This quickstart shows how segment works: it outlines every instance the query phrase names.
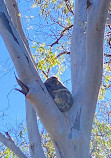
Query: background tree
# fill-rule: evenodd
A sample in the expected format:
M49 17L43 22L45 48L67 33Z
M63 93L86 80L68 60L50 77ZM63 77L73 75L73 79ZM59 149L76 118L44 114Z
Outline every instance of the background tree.
M78 27L76 28L76 32L72 33L75 34L74 38L72 40L76 40L76 42L72 42L73 45L72 49L74 49L72 52L74 51L75 52L75 54L71 56L72 64L74 64L74 68L72 69L72 83L77 83L78 82L79 84L76 84L74 85L74 89L72 85L73 96L75 98L75 104L77 100L77 104L78 104L78 98L79 98L79 104L82 103L83 104L81 108L81 105L80 105L76 107L76 104L73 106L75 108L70 111L69 113L67 113L67 117L69 121L68 123L66 118L66 115L63 116L63 113L61 117L61 114L59 112L57 112L57 115L60 116L61 119L60 120L63 121L66 124L67 129L65 130L67 132L64 134L64 137L66 136L66 138L63 138L64 139L67 141L67 145L65 147L64 144L62 144L61 128L58 128L59 127L60 122L57 122L57 129L56 126L54 127L55 131L52 130L51 133L49 132L52 137L51 138L54 139L53 141L55 142L55 147L59 149L59 153L57 152L59 155L58 157L61 157L61 154L63 155L63 157L77 157L78 154L82 154L82 156L86 157L87 153L82 153L82 149L81 149L81 153L79 152L80 149L77 149L78 148L77 146L78 146L83 143L85 148L85 142L86 144L90 142L88 140L85 140L83 141L83 138L85 139L85 137L83 137L84 133L87 134L87 139L90 134L91 124L92 122L90 122L93 118L95 107L92 107L93 109L91 119L89 119L89 124L90 126L88 126L88 122L85 120L86 121L81 123L81 125L86 128L81 129L78 130L79 127L79 122L78 122L79 117L81 115L82 116L85 115L83 118L89 118L86 114L89 114L83 110L86 110L87 111L88 109L89 108L89 111L91 112L91 109L88 107L86 103L89 104L88 102L88 99L91 101L90 96L93 99L92 97L95 94L94 99L93 101L95 101L94 103L95 106L100 83L97 88L96 85L93 83L93 80L89 80L91 78L91 79L94 79L94 77L95 75L91 72L91 68L93 70L94 66L93 67L91 67L91 62L94 62L95 64L98 64L99 62L93 61L94 53L91 59L89 66L87 66L86 70L82 70L84 68L80 66L85 64L86 49L85 46L87 46L89 48L89 50L87 51L89 55L90 50L92 52L92 51L96 53L96 50L94 51L93 48L95 48L95 47L91 48L92 45L94 43L94 45L96 46L97 43L95 45L96 39L98 36L96 35L94 38L91 34L91 39L93 42L88 43L87 45L85 45L86 40L86 34L84 33L85 32L85 22L87 21L88 24L89 21L88 20L90 20L90 18L88 20L86 20L86 16L84 16L84 15L86 15L86 11L88 11L88 15L90 15L92 9L89 9L89 8L92 8L99 3L102 4L103 2L93 2L93 6L91 2L91 6L89 6L89 3L84 3L84 8L82 13L85 13L83 14L83 18L79 9L79 7L81 8L82 3L78 4L78 7L76 8L77 9L75 13L75 26L74 27ZM74 145L74 149L75 151L73 151L69 153L67 153L68 155L67 155L64 153L64 150L62 149L67 148L67 145L70 146L70 142L72 147L72 143L74 141L75 144L73 144ZM87 75L85 79L85 82L82 88L78 87L82 85L81 75L83 75L84 77L85 71L87 72L88 71L88 73L85 74L92 75L93 74L94 75L92 78L91 76L88 77ZM36 141L35 141L35 144L30 142L31 145L32 155L34 154L34 150L37 151L37 154L41 154L42 152L40 148L39 149L41 152L38 152L36 146L35 149L32 149L33 146L36 145ZM28 131L29 131L29 138L30 138L31 134L34 135L34 133L37 133L36 122L35 122L35 126L34 126L34 120L32 125L35 127L35 131L30 131L30 127ZM90 29L94 29L94 27L88 27L89 25L87 25L87 38L89 38L90 36L91 30ZM23 81L23 83L26 83L26 85L28 85L29 88L30 82L28 82L25 75L23 78L21 76L20 79ZM67 134L69 135L67 130L69 130L71 128L71 133L74 138L67 139ZM84 95L90 98L84 100L85 97L83 96L84 85L86 86L85 88L85 91L86 93ZM105 23L105 17L103 18L98 17L98 20L104 20L101 23L98 23L98 24L101 24L102 27L102 23ZM16 37L12 33L10 29L6 29L13 35L14 40L17 42L17 36ZM51 128L51 126L49 127L49 123L50 121L46 123L46 129L49 130ZM20 33L26 46L27 45L26 39L24 40L24 36L22 33ZM100 73L100 69L98 70L98 72L96 71L97 74L96 74L98 76L100 74L99 79L101 80L101 73ZM42 115L41 110L42 107L38 107L38 113L39 113L39 115ZM99 39L99 42L101 42L100 46L102 47L102 41L101 40L103 40L103 36ZM92 92L92 94L87 94L88 90L94 90L94 92ZM71 111L75 110L75 114L73 119L73 116L71 115L72 112ZM77 47L77 41L79 43L81 42L81 47ZM27 118L28 125L31 126L31 124L32 122L29 122L29 118ZM104 26L102 28L103 29L101 34L101 31L100 31L100 35L103 35ZM79 19L76 16L80 14L81 19ZM61 139L61 142L58 142L59 135ZM84 73L79 73L78 74L76 72L77 70ZM32 113L34 112L33 109L29 106L29 108L31 108L29 111L32 110ZM70 120L72 125L68 128ZM78 34L79 29L82 29L82 32L81 32ZM80 93L76 94L80 88L81 89ZM20 29L20 26L18 27L19 33L22 29ZM92 83L93 88L92 87L90 88L90 87L89 88L87 86L91 86L91 83ZM50 109L52 109L52 106L50 106L50 102L49 105L48 105ZM81 38L78 38L78 40L77 40L77 36L79 36L80 35ZM32 136L31 139L28 139L33 142ZM29 99L30 95L27 94L27 96ZM2 36L5 34L3 32L4 30L1 31L3 33ZM45 115L45 113L46 111L42 111L43 113ZM55 117L53 121L57 121ZM75 138L75 135L77 133L76 137L78 135L79 137L77 137ZM100 11L98 14L101 12L101 7L99 6L100 7ZM2 20L5 19L1 16L1 18ZM46 77L48 77L48 74L45 74ZM11 7L11 4L9 4L9 8ZM28 57L25 55L26 59L28 59ZM94 31L98 31L98 29L93 31L94 34ZM23 75L21 73L19 74L20 76ZM44 108L42 110L47 110L47 109ZM30 73L28 73L28 76L30 76ZM90 84L88 84L89 83L88 81L90 81L91 83ZM40 63L39 65L42 65L42 63ZM90 68L89 70L87 70L87 68ZM31 84L31 87L33 87L32 85L34 84ZM86 127L88 126L88 131ZM55 137L57 142L55 142ZM76 138L78 138L78 140L75 140ZM79 134L78 131L81 131ZM90 31L88 32L88 28ZM93 41L93 37L95 40ZM90 55L88 59L90 59ZM102 61L102 57L101 57L101 61ZM48 72L49 68L46 72ZM32 117L32 116L28 116L28 117ZM47 116L43 116L47 118ZM28 49L30 48L27 46ZM93 21L93 24L95 21ZM88 42L91 40L88 40ZM29 54L30 54L30 51L29 51ZM77 68L76 68L76 65L77 65ZM98 80L98 77L97 77L97 80ZM96 93L95 93L95 90L96 90ZM41 94L42 94L42 91L41 91ZM82 111L80 110L82 108ZM49 112L49 109L48 109L48 112ZM54 114L55 114L55 111L54 111ZM36 120L36 117L35 117L35 120ZM84 126L84 125L87 125L87 126ZM55 135L55 133L58 135ZM106 12L107 9L105 11ZM14 15L13 13L12 15ZM105 16L105 14L103 14ZM11 16L13 18L13 16ZM83 21L83 19L85 20ZM7 22L6 20L5 22ZM18 26L18 24L16 26ZM84 39L83 41L82 39ZM76 44L76 46L74 44ZM97 55L95 54L95 56ZM73 57L75 58L73 59ZM30 61L28 60L28 62ZM17 62L15 62L17 64ZM32 81L31 83L33 83ZM96 86L94 87L94 85ZM87 90L87 88L89 89ZM49 98L51 97L49 96ZM39 97L38 99L40 99ZM39 100L40 102L41 100ZM58 115L58 113L60 114ZM75 122L73 123L73 121ZM56 132L56 130L58 131ZM54 134L53 132L55 132ZM75 147L77 147L76 149ZM76 150L78 150L77 152ZM75 154L73 152L75 152ZM70 156L69 154L71 154ZM15 5L12 5L15 6ZM104 10L103 13L104 13ZM77 59L76 56L77 56ZM19 57L18 57L19 60ZM73 68L73 65L72 65ZM27 68L27 65L26 68ZM40 88L41 86L39 87ZM43 96L46 97L43 95ZM83 100L80 100L83 99ZM52 112L53 110L51 111ZM43 119L43 118L40 118ZM44 122L44 119L43 122ZM83 135L80 135L83 134ZM82 137L79 136L82 136ZM8 4L8 2L7 3ZM74 29L75 30L75 28ZM91 48L91 50L90 49ZM102 48L100 50L101 50ZM91 74L90 73L91 72ZM29 113L27 112L29 114ZM69 143L69 145L68 144Z

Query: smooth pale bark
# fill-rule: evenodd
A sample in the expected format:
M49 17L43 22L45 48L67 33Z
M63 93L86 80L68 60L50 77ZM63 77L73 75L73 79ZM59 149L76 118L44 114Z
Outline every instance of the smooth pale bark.
M41 157L41 158L45 158L45 157L41 144L41 142L38 128L37 121L36 113L31 103L27 99L26 102L26 121L28 134L29 142L30 153L32 158ZM13 22L16 27L16 28L18 31L24 43L26 48L27 48L28 52L29 53L32 60L33 60L31 54L30 48L29 47L28 40L27 40L22 28L20 17L19 14L20 16L20 14L17 4L15 0L5 0L6 4L6 8L8 9L9 15L10 15ZM35 63L34 60L33 63Z
M72 92L73 96L75 96L84 80L84 76L86 61L86 32L87 18L86 1L87 0L75 0L75 10L74 23L72 36L71 45L71 70L72 86Z
M75 121L76 123L76 128L73 128L73 134L76 137L74 142L76 142L77 137L78 135L78 142L74 145L76 146L74 158L78 158L82 157L83 158L87 158L88 156L89 144L91 129L93 119L99 90L101 82L102 74L103 51L103 47L104 31L106 18L108 10L108 8L110 0L97 0L92 2L88 9L86 4L87 16L87 20L86 39L86 43L82 42L76 44L73 43L77 41L73 39L76 37L72 37L72 46L71 53L73 57L74 52L72 51L75 51L77 57L81 59L79 52L78 54L78 49L79 49L81 53L82 49L83 49L83 57L86 53L86 61L85 69L81 68L81 70L78 68L80 74L79 74L74 83L72 82L72 86L74 90L74 85L75 83L76 90L73 91L74 101L74 106L72 112L74 109L74 114L70 113L72 125L75 125ZM80 62L77 63L79 68L80 67L81 67L82 63L85 63L85 59L84 61ZM78 29L75 30L74 33L76 32L77 33L76 38L79 33L80 33ZM86 44L86 51L83 48L85 48L84 44ZM83 2L84 4L85 2L81 1L81 2L78 6ZM84 74L83 75L82 69L84 70ZM77 131L77 128L81 130ZM79 3L80 1L76 1L76 3L78 2ZM72 66L72 71L74 68L74 66L73 68ZM81 17L77 17L78 19ZM75 34L71 35L75 36ZM75 47L77 48L73 48L73 46ZM73 66L73 62L72 65Z
M91 8L88 9L87 22L87 58L85 80L84 86L85 84L86 94L84 95L87 95L89 100L93 105L93 100L96 101L101 82L103 66L103 46L104 36L105 24L107 16L108 8L110 0L97 0L99 1L94 1L91 7ZM95 15L97 17L93 18L91 18Z
M8 9L9 15L10 15L13 22L21 37L30 55L31 59L32 59L34 64L35 64L35 63L32 57L29 45L28 41L23 30L21 23L20 16L20 12L18 7L17 4L16 0L12 0L8 1L10 0L5 0L7 11Z
M26 121L27 129L28 133L29 145L30 150L31 158L36 158L40 157L41 158L45 158L45 156L42 148L40 136L37 123L37 117L34 109L32 104L26 99Z
M20 150L20 148L16 146L14 142L8 139L1 133L0 134L0 142L1 142L11 150L20 158L26 158L28 157L24 155L26 154L22 154L24 153Z
M75 22L73 31L72 35L71 52L71 63L72 71L71 69L72 79L72 91L74 99L74 104L72 108L66 113L61 113L57 108L54 102L48 93L37 72L35 66L34 68L33 60L29 57L28 52L23 43L20 36L14 26L4 7L3 0L0 0L0 32L8 49L16 68L20 80L30 89L26 97L32 104L45 127L49 133L51 137L54 144L56 150L57 158L88 158L89 154L89 146L91 129L95 108L97 100L98 93L100 86L102 74L102 63L103 45L104 29L106 17L110 0L97 0L91 1L91 5L87 6L86 0L75 0L76 5ZM87 20L87 30L85 26ZM87 13L87 18L85 17Z
M37 123L37 119L36 114L34 108L32 108L31 104L27 99L26 102L26 119L28 134L29 141L30 145L29 144L31 156L33 158L40 158L38 157L43 158L45 158L45 156L42 148L41 145L40 137L38 128Z

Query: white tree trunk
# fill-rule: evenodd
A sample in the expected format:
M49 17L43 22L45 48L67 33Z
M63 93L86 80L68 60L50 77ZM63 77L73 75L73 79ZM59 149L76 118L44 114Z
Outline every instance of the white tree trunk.
M72 93L74 97L80 88L82 84L84 80L86 61L86 35L87 17L86 0L76 0L75 3L75 12L74 23L72 36L71 45L71 69L72 87Z
M61 113L54 102L40 78L37 72L30 54L28 50L22 40L20 35L15 27L12 22L6 10L5 5L2 0L0 0L0 33L7 47L15 66L20 80L28 87L29 91L26 96L26 99L29 99L43 124L50 135L54 144L56 150L57 158L88 158L89 154L89 148L91 128L95 110L98 94L101 82L102 72L103 50L103 44L105 23L107 15L108 8L110 0L92 0L88 3L90 1L82 0L75 0L76 5L74 29L72 34L71 53L71 63L72 85L72 92L74 101L74 105L72 107L69 111L65 113ZM42 154L42 149L40 145L39 132L37 135L39 140L38 145L40 146L39 150ZM32 134L30 131L29 133L32 138ZM27 124L32 124L32 120L31 122ZM36 128L37 132L39 130Z
M33 158L40 158L38 157L42 158L46 158L45 157L41 144L41 141L38 128L37 123L37 119L36 114L34 109L31 105L31 104L27 99L26 102L26 119L28 134L29 142L30 146L29 144L31 156Z

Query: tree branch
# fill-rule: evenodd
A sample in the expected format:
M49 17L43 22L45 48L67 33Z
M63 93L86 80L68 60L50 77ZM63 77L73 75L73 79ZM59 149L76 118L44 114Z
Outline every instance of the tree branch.
M104 36L105 24L107 16L109 5L110 0L97 0L92 3L87 10L87 16L88 14L87 21L87 59L86 70L85 81L84 86L85 84L85 88L84 90L87 96L87 101L90 100L91 104L95 110L95 108L98 94L101 83L103 66L103 44Z
M108 54L104 53L104 56L107 57L111 58L111 54Z
M73 16L74 14L74 13L71 7L70 1L69 0L65 0L66 6L68 10L72 13Z
M70 55L70 52L69 51L65 51L60 53L55 57L58 58L63 55L66 54Z
M83 82L84 75L85 71L86 57L86 24L87 18L86 13L87 15L86 6L86 0L76 0L75 3L75 12L74 23L72 35L71 46L71 71L72 87L72 93L74 97L80 88Z
M9 15L10 15L13 22L16 27L16 28L20 34L21 37L30 55L31 55L31 53L28 41L25 35L21 24L20 13L16 0L12 0L8 1L10 0L5 0L6 4L6 8L8 9Z
M14 142L8 139L0 132L0 142L1 142L11 150L20 158L27 158L27 155L26 157L22 151L21 151L19 147L16 146Z
M63 37L64 33L72 27L74 26L72 25L65 27L65 30L64 28L60 34L60 36L61 37L57 38L57 40L49 46L53 47L55 44L58 44L59 40Z
M26 119L28 134L29 142L30 146L28 147L30 147L30 151L32 158L38 157L39 158L45 158L45 157L41 144L40 136L37 124L37 117L34 109L31 104L27 99L26 101Z
M109 4L110 0L95 0L87 9L87 40L86 47L87 45L86 64L86 71L83 84L82 84L80 89L78 92L77 97L77 101L79 97L79 104L82 104L84 108L85 113L85 117L83 122L85 132L89 135L90 135L90 133L94 116L96 106L97 102L98 95L101 83L103 67L103 47L104 33L105 25L107 14Z

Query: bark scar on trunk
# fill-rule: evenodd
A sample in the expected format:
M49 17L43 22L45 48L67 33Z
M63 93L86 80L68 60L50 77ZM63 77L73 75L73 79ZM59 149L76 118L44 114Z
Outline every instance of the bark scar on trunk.
M86 10L87 9L91 6L92 3L88 0L86 2L87 6Z
M13 37L15 41L19 44L19 43L13 32L8 20L8 19L4 13L0 12L0 18L2 21L4 25L4 26L10 33Z
M22 89L21 90L16 88L15 90L16 90L22 93L26 96L29 91L29 88L21 81L15 76L17 81L17 82Z
M79 112L78 110L77 112L74 124L73 128L78 130L79 132L80 130L80 123L81 111L81 107Z

